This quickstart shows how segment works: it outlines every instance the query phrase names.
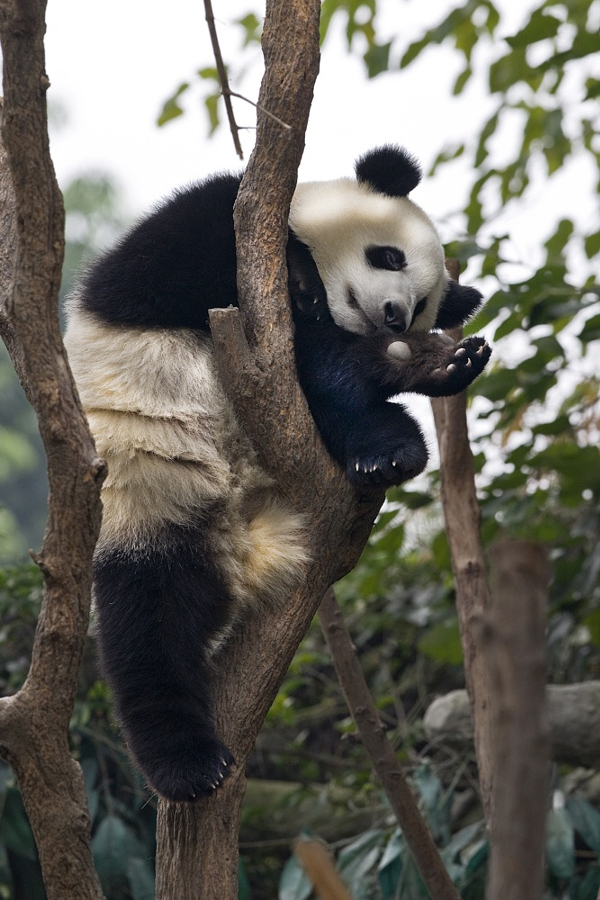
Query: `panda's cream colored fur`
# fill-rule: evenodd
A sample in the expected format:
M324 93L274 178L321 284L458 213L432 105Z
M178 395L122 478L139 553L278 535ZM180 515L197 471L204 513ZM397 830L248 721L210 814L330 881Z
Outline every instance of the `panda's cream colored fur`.
M212 343L207 335L189 330L144 329L128 330L100 323L80 309L75 296L69 303L69 325L64 342L99 454L108 462L108 475L102 491L103 519L97 554L116 546L137 547L159 539L166 523L183 525L204 518L212 521L218 512L218 527L211 530L210 540L229 590L239 603L237 614L245 607L279 599L298 581L307 561L301 517L285 508L275 497L272 480L259 466L254 452L240 430L231 407L220 386L214 370Z

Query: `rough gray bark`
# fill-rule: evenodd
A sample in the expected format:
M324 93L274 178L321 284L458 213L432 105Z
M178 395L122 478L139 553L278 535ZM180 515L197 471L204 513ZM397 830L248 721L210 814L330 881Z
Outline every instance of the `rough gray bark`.
M47 456L50 491L47 527L41 552L34 558L44 574L44 591L29 673L24 687L13 697L0 699L0 755L13 766L36 840L49 900L99 900L102 895L91 857L89 821L81 771L69 753L68 729L89 613L92 555L100 523L99 491L104 469L96 454L67 364L58 325L57 302L63 253L63 208L48 149L45 93L49 83L45 73L43 44L45 3L40 0L0 0L0 26L4 63L4 97L0 162L0 192L2 260L0 264L0 331L29 399L36 412Z

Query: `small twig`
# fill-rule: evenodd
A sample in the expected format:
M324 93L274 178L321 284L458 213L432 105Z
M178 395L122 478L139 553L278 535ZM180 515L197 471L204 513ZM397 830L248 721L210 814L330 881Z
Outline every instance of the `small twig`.
M204 0L205 16L210 36L218 74L230 128L236 152L240 159L243 159L243 152L239 137L239 128L237 124L231 102L231 98L234 94L230 91L227 72L221 52L214 17L211 0Z
M354 646L333 591L331 588L324 596L318 611L319 620L334 663L339 682L374 769L380 780L423 880L433 900L459 900L459 895L446 870L393 748L386 735L359 664Z
M248 103L269 117L283 128L289 131L292 131L292 126L273 114L263 106L255 102L241 94L227 89L227 92L230 97L234 97L242 100ZM237 131L241 130L239 126Z

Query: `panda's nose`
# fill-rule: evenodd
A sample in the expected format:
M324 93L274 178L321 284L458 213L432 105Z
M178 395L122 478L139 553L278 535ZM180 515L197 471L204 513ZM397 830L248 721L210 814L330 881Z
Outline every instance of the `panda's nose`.
M384 305L384 324L389 328L396 333L404 333L407 329L407 319L405 310L399 304L392 301L387 301Z

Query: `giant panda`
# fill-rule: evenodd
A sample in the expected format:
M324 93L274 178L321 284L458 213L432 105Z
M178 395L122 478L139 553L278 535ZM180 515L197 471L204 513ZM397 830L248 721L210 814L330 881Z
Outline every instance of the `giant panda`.
M297 512L284 504L239 425L217 376L208 324L208 309L237 304L235 243L232 213L241 177L223 173L177 193L135 226L117 245L89 267L69 301L66 340L69 359L98 449L109 465L103 492L103 522L94 562L94 591L102 661L130 751L153 790L172 801L193 801L220 786L234 760L216 735L211 718L210 673L213 655L244 615L284 601L303 575L307 560L305 524ZM298 185L291 206L287 255L298 377L326 448L359 489L399 484L422 471L428 456L419 426L400 404L387 402L402 390L445 396L464 389L484 368L491 350L482 338L468 338L456 344L447 336L430 332L464 323L481 302L479 291L453 283L445 272L443 246L429 217L407 196L420 180L420 167L404 149L388 145L365 154L356 164L354 178Z

